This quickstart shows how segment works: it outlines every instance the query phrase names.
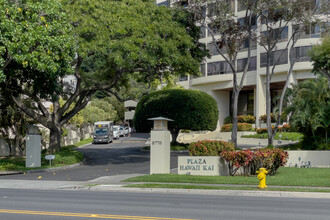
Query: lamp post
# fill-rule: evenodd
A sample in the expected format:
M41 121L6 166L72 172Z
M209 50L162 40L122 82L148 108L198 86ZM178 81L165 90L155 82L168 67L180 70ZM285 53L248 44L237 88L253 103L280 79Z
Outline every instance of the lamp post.
M170 173L170 142L171 136L169 131L168 130L168 121L174 121L172 120L167 118L161 117L157 117L155 118L151 118L147 119L150 120L154 121L153 131L152 129L151 131L150 154L150 174L166 174Z

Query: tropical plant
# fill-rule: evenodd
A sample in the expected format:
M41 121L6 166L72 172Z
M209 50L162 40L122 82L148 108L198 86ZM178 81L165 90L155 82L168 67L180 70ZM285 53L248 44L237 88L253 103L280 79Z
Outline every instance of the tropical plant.
M328 137L330 126L330 90L329 90L327 78L323 77L318 77L314 79L305 80L297 85L291 90L289 95L293 96L292 97L292 102L285 110L288 114L292 114L290 121L291 125L301 132L305 135L304 141L307 148L314 149L318 149L319 145L328 144Z

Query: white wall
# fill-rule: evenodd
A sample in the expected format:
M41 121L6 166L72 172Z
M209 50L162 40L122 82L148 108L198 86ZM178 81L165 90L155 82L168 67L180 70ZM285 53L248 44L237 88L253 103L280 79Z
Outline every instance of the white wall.
M301 164L303 160L304 163L310 161L312 167L325 167L330 168L330 151L288 151L289 155L289 157L288 161L286 165L287 167L290 166L290 162L291 164L291 166L295 166L295 164ZM330 176L330 171L329 174ZM299 159L300 157L300 161Z

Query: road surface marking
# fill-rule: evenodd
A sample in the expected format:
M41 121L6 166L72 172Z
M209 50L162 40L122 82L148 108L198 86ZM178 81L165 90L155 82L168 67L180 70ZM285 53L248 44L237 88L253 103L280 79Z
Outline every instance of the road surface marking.
M135 220L194 220L192 219L172 218L155 217L137 216L116 215L97 214L83 213L77 213L57 212L38 211L24 210L16 210L4 209L0 209L0 213L16 214L35 215L55 216L76 217L92 218L109 219L114 219Z

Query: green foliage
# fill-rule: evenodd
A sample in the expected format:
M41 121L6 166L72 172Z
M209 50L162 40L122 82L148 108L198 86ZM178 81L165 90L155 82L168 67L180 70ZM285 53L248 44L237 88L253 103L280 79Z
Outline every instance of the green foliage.
M81 112L85 122L93 124L94 123L98 121L114 121L117 117L117 113L113 106L107 101L104 99L93 99L90 104L85 107Z
M81 112L79 112L73 116L68 122L70 124L72 124L78 127L82 125L84 121L84 117L81 114ZM61 98L59 100L60 107L62 107L65 103L66 101ZM75 104L74 102L73 104L71 104L69 108L66 112L66 113L70 111L74 108ZM50 112L53 113L54 109L53 104L51 104L49 108ZM67 135L68 131L65 131L65 128L63 132L67 134L61 134L63 135L61 136L65 136Z
M199 48L198 37L195 40L190 34L191 26L186 27L181 20L189 18L185 11L166 7L158 7L153 1L135 0L109 1L104 0L88 1L79 1L63 0L64 5L75 28L75 34L76 40L79 46L78 51L79 55L87 61L83 66L85 73L86 83L90 84L111 81L120 75L120 80L116 82L118 88L129 80L128 74L135 72L145 73L139 76L141 81L148 82L148 80L153 80L154 74L158 77L161 73L165 74L197 74L199 71L199 64L203 59L205 51L202 56L197 53L192 53L192 51L197 51L204 52ZM89 56L92 51L94 56Z
M301 133L295 132L278 132L275 136L274 140L285 140L298 141L302 141L302 140L304 137L305 136ZM254 135L245 135L241 137L243 138L252 138L263 139L267 139L267 129L262 129L261 131L258 129L257 129L258 131L256 132L260 132L262 133L258 133ZM280 139L279 135L282 135Z
M199 130L215 130L216 128L218 116L218 109L215 100L209 95L203 92L193 90L176 89L172 90L162 90L151 93L141 98L137 105L134 120L134 125L137 131L142 132L149 132L152 127L152 121L146 120L149 118L162 116L174 120L173 122L169 122L169 129L179 131L180 129Z
M330 84L330 58L330 35L326 36L322 39L322 43L319 45L313 45L313 47L309 52L310 57L313 62L313 72L315 73L319 73L323 74L328 77L329 83Z
M291 90L290 89L288 94L292 96L292 100L291 104L284 110L288 113L292 114L290 121L292 127L303 133L305 137L303 146L307 147L307 149L318 149L325 144L329 143L328 136L330 129L330 91L328 87L328 80L324 77L319 77L314 79L306 80L300 83Z
M232 116L227 116L224 120L224 124L231 124L232 122Z
M237 130L240 131L252 131L252 125L248 123L237 123ZM234 125L230 124L226 124L222 126L221 131L223 132L227 132L232 131L232 126Z
M216 141L204 140L206 141L201 141L190 143L188 147L189 153L192 156L218 156L224 151L233 151L234 149L234 144L230 142L220 141Z
M42 1L26 0L19 0L14 3L10 0L0 0L0 82L7 78L7 84L10 78L17 79L19 78L21 83L26 83L31 84L31 80L34 80L32 84L34 93L40 93L44 97L60 89L57 83L58 78L72 72L70 62L74 55L74 43L70 25L69 24L65 13L63 13L62 6L58 0L46 0Z

